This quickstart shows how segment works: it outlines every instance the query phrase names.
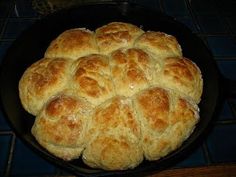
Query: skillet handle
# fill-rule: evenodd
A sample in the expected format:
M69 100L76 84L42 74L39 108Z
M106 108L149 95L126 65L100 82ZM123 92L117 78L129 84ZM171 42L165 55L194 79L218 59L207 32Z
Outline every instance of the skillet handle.
M236 80L232 80L224 77L222 75L222 81L220 82L221 86L220 86L222 89L222 93L224 97L225 98L236 98Z

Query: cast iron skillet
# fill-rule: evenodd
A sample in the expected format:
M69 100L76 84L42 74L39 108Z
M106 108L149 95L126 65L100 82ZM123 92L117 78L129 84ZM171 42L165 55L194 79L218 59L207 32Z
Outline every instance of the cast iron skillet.
M2 63L1 70L1 88L0 92L3 111L13 129L20 138L35 151L45 158L53 163L73 172L74 174L82 176L98 176L130 174L142 174L142 173L158 171L176 162L193 148L201 138L213 116L219 99L219 75L214 61L209 51L200 39L193 34L188 28L171 18L158 12L143 8L134 4L122 3L109 3L107 4L85 5L70 9L66 9L58 12L38 21L22 34L13 44L9 49ZM134 169L123 171L113 171L111 172L88 168L80 159L69 162L66 162L55 157L42 148L34 139L30 132L32 125L34 121L34 117L26 112L21 105L18 95L18 82L24 71L31 64L42 57L48 45L54 38L67 29L79 27L85 27L92 30L113 21L121 21L131 23L143 28L145 30L162 31L175 36L182 47L184 56L193 60L200 68L202 72L204 82L204 86L202 98L200 105L200 121L192 135L184 143L180 148L167 156L159 160L150 162L146 161Z

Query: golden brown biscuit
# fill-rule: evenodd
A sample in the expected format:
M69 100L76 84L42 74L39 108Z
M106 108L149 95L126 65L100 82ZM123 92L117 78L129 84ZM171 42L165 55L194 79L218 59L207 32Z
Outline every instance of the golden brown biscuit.
M68 72L71 63L70 60L59 58L54 59L50 58L46 58L38 61L30 66L24 73L20 80L19 85L19 93L22 104L27 111L33 115L37 115L40 110L43 106L48 100L48 99L52 97L64 89L67 83Z
M94 36L94 32L91 31L83 28L77 28L73 29L67 30L61 34L54 40L51 43L47 49L45 53L45 57L50 58L57 58L59 57L72 59L74 60L85 55L98 53L98 52Z
M114 87L113 84L112 80L110 76L110 70L108 58L106 57L107 56L94 54L95 55L90 55L80 58L74 62L72 66L72 70L73 76L72 75L71 85L72 89L76 92L76 94L85 98L92 103L92 104L97 105L110 98L115 95Z
M174 57L170 58L165 58L167 59L163 62L163 66L162 68L158 70L158 69L154 70L156 71L154 75L154 82L163 87L166 87L174 90L192 98L197 104L198 102L199 104L202 93L203 86L203 82L200 69L199 69L195 63L190 60L186 58L183 58Z
M76 98L71 96L61 94L51 100L50 101L39 114L36 118L35 122L32 128L32 133L40 144L45 147L48 151L56 156L61 158L65 160L69 160L74 159L79 157L84 147L86 141L85 134L88 121L90 117L91 107L89 103L80 98Z
M131 96L139 91L148 87L152 79L152 74L153 70L152 69L153 63L152 59L148 56L148 54L143 51L139 49L131 48L133 49L123 49L117 50L113 53L112 54L110 61L112 76L113 81L116 88L116 91L118 95L129 96Z
M138 113L141 126L142 138L142 145L144 152L145 158L149 160L156 160L166 155L180 146L185 139L189 136L198 120L198 110L196 105L188 101L187 99L179 97L179 96L167 90L158 87L154 87L143 91L136 96L135 101L136 110Z
M137 119L135 110L133 110L132 104L131 100L124 97L115 97L110 100L96 108L91 120L89 127L88 134L88 143L83 153L83 159L85 163L93 167L97 167L102 168L108 170L121 170L129 168L133 168L139 164L143 159L142 149L139 141L140 137L140 130L139 123Z
M148 51L151 55L152 53L153 57L159 60L165 59L167 57L174 57L176 56L181 57L182 55L182 50L177 40L174 36L161 32L147 31L149 32L146 32L138 38L134 45L134 46L143 49L141 50Z
M142 30L136 26L131 24L120 22L113 22L96 29L96 38L97 44L101 53L104 54L108 54L117 49L125 47L131 47L138 36L142 34L143 32L143 30Z

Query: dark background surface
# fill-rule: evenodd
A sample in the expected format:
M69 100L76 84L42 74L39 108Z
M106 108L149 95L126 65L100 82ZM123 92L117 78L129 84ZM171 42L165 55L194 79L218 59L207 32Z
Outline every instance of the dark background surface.
M187 26L197 35L202 39L211 51L216 61L221 73L227 78L236 80L236 1L232 0L178 0L148 0L146 1L136 0L131 1L147 7L161 11L173 17ZM174 168L193 167L220 164L236 163L236 99L232 98L228 98L220 109L218 113L213 119L211 131L206 136L201 145L189 155L170 168ZM5 120L1 111L0 114L0 176L37 176L72 175L46 161L22 143L15 135ZM25 29L35 22L35 21L43 16L36 12L32 7L32 2L29 0L0 0L0 62L1 62L7 49L12 43L21 33Z

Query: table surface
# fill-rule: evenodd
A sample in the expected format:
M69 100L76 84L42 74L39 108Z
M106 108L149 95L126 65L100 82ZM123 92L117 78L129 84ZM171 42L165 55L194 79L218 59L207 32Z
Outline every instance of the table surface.
M133 0L129 2L134 2L153 9L159 10L175 18L187 26L197 35L201 38L212 52L212 53L221 73L227 78L236 80L236 1L232 0L178 0L174 1L170 0ZM215 167L215 176L219 176L225 174L230 171L236 175L235 167L236 161L236 98L228 98L223 104L219 114L214 117L211 130L199 146L190 154L167 170L153 176L171 176L170 172L174 172L180 176L184 176L195 170L202 174L210 172L204 167ZM7 123L1 111L0 114L0 176L67 176L74 175L48 162L36 154L18 139ZM12 43L21 33L25 29L35 22L35 21L43 16L36 12L32 7L32 2L29 0L0 0L0 62L1 62L7 49ZM224 163L230 166L222 166Z

